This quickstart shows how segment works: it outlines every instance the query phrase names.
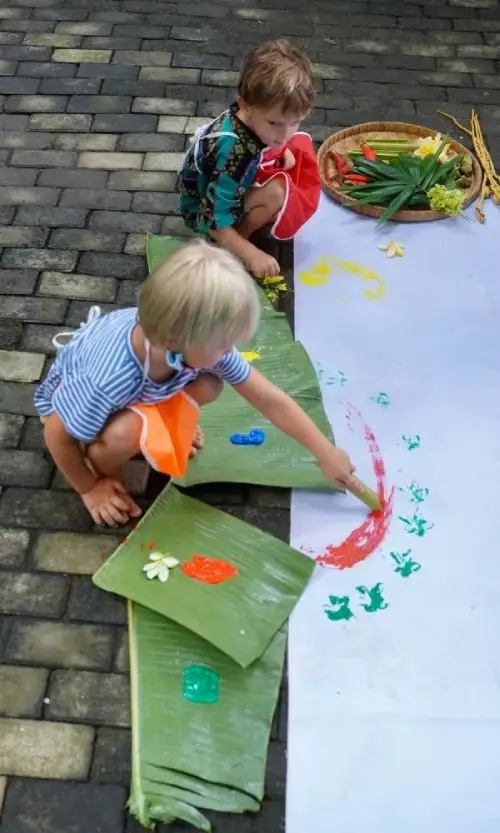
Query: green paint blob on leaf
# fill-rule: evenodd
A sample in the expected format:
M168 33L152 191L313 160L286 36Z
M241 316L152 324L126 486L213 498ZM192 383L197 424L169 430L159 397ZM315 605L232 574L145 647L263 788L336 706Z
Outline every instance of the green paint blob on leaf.
M325 605L325 615L332 621L346 620L347 621L354 617L354 615L350 608L350 598L347 596L340 596L338 597L333 595L329 597L331 607Z
M379 582L370 589L365 586L357 586L356 590L360 593L361 597L360 605L364 608L365 611L371 613L386 609L389 606L383 597L382 590L382 584Z
M410 576L421 569L421 564L415 561L411 557L411 551L410 549L400 553L391 551L390 556L395 563L395 572L402 576L401 577L406 578Z
M192 665L186 667L184 671L183 682L183 698L191 702L198 704L216 704L219 700L219 674L206 666L198 665Z

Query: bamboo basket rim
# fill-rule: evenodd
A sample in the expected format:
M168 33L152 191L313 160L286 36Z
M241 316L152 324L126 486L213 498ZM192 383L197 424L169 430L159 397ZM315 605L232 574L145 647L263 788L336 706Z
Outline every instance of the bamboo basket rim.
M378 218L383 214L385 207L361 204L330 184L326 177L325 169L327 153L335 149L342 154L359 145L361 138L395 138L436 136L440 131L411 123L382 121L363 123L345 128L330 135L319 148L317 155L322 190L332 199L347 208L363 215ZM472 159L473 169L471 186L464 191L465 197L464 208L471 204L479 194L482 181L482 169L473 152L455 139L449 138L449 143L453 151L458 154L467 154ZM413 210L403 209L395 213L391 220L406 222L423 222L447 218L443 212L426 209Z

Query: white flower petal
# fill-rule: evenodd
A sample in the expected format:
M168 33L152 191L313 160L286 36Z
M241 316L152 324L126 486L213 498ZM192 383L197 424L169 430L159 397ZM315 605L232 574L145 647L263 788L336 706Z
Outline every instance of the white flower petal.
M164 564L162 564L159 568L158 573L158 577L160 581L164 583L168 580L169 576L169 568Z
M163 560L163 564L164 564L169 568L174 568L178 566L179 565L179 561L173 557L171 556L166 556Z
M149 557L150 560L154 562L162 560L165 556L160 552L156 551L152 553L151 553Z
M161 565L155 564L149 564L146 566L150 569L145 569L145 571L147 575L147 577L152 579L159 575L161 569Z

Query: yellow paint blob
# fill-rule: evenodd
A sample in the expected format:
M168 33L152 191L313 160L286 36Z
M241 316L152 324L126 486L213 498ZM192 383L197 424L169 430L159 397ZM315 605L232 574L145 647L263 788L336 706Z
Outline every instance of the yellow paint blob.
M311 286L321 286L326 284L330 279L333 270L330 262L330 258L322 256L309 272L299 272L299 278L304 285Z
M299 280L305 285L317 287L327 284L336 272L345 272L362 281L364 285L363 295L367 300L379 301L387 296L387 287L384 278L372 270L355 262L333 257L321 256L313 267L308 271L298 272ZM372 284L367 287L367 283Z
M260 356L260 351L246 351L241 353L242 357L247 361L251 363L256 360L260 359L261 355Z

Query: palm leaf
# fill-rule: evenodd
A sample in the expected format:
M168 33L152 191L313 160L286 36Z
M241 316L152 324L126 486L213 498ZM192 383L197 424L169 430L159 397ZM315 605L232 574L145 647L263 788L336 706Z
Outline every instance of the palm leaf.
M399 195L397 195L385 210L378 221L378 225L381 225L388 221L398 210L402 208L405 204L413 195L416 187L412 185L403 190Z
M392 179L401 182L409 183L409 177L406 171L389 164L362 159L355 163L355 171L377 180L385 180Z

